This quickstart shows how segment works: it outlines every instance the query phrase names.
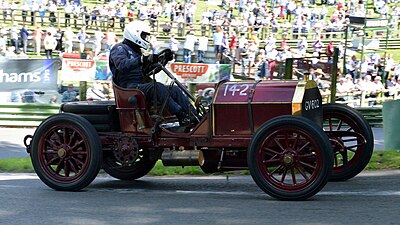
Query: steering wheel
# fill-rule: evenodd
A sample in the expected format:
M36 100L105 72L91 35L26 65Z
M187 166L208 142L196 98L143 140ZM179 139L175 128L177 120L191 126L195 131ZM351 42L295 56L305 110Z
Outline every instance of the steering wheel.
M165 66L167 63L173 59L173 54L171 50L169 49L165 49L163 50L157 54L158 56L158 61L161 65Z
M161 71L161 65L164 66L170 61L173 59L173 54L171 50L169 49L165 49L163 50L157 54L154 54L154 55L157 59L158 62L150 65L146 66L145 70L145 74L150 75L151 72L157 73Z

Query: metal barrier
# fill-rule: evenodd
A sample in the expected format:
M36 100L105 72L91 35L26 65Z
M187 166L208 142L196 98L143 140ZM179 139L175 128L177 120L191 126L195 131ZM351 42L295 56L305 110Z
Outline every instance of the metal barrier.
M35 127L39 125L43 120L50 116L59 112L59 104L47 104L25 103L2 103L0 106L0 126L19 127Z

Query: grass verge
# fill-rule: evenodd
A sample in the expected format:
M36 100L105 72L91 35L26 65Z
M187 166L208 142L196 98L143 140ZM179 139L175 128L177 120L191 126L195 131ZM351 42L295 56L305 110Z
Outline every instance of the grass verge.
M366 169L367 170L397 169L400 169L400 150L388 150L386 151L375 151ZM24 158L20 158L0 159L0 172L27 173L34 172L29 156ZM197 166L191 167L164 167L159 160L156 165L149 174L150 175L160 176L163 175L202 175L204 174L201 169ZM236 174L248 174L248 171L240 171L238 172L233 172Z

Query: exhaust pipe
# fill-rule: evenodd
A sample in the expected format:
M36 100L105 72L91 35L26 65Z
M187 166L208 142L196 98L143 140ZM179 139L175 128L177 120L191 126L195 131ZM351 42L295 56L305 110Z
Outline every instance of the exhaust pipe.
M164 150L161 156L161 159L164 166L198 166L203 165L204 161L204 159L202 151L198 150Z

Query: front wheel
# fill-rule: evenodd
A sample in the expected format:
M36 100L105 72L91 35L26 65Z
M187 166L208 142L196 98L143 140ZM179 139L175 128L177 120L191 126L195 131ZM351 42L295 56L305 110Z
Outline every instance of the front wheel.
M329 138L334 152L334 166L330 181L343 181L352 178L361 172L368 164L373 152L374 142L373 132L369 124L361 114L349 106L332 103L323 105L323 124L324 130Z
M102 162L102 148L98 134L92 125L85 119L77 115L66 113L51 116L39 125L33 136L31 148L31 160L35 171L41 180L50 187L57 190L68 191L76 191L84 188L94 180L100 169Z
M259 128L251 141L248 152L248 162L250 173L257 185L265 192L271 196L283 200L303 200L313 196L321 190L326 184L330 175L333 163L333 152L327 136L317 124L307 118L295 116L280 116L269 121Z

